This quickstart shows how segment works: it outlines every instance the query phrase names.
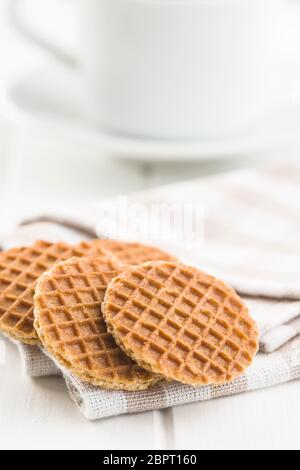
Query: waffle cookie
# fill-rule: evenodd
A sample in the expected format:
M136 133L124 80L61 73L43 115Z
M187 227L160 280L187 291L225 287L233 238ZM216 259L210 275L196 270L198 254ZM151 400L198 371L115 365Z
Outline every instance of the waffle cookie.
M89 243L83 242L75 246L71 246L63 242L54 244L43 241L38 241L30 247L24 247L14 248L0 253L0 331L13 339L21 341L28 344L35 344L39 342L38 338L33 325L33 298L36 282L39 276L58 262L74 256L78 257L87 255L91 252L106 253L99 245L96 249L93 243Z
M44 347L57 361L70 370L78 377L97 386L109 389L138 390L143 390L158 381L158 377L151 373L141 368L122 351L108 332L101 310L101 305L107 285L120 271L121 266L113 257L100 256L102 257L73 258L65 262L60 263L41 276L36 287L35 300L35 327Z
M150 261L175 261L175 257L163 251L158 248L133 242L124 242L115 240L105 239L94 240L95 246L97 245L106 250L122 263L122 264L127 265L135 265L144 263Z
M231 288L219 280L194 268L173 262L152 262L126 269L109 284L103 304L103 313L109 330L122 349L142 367L167 378L191 385L220 384L231 381L245 371L252 361L258 349L258 330L242 300Z

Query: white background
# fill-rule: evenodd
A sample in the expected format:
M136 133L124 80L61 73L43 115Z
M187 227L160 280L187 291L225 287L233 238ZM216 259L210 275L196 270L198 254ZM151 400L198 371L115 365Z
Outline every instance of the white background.
M78 412L69 398L62 381L58 378L30 379L23 375L18 353L14 345L4 339L5 357L0 362L0 428L2 448L96 448L100 449L161 448L177 449L256 448L299 448L300 398L300 381L270 389L198 404L186 405L169 410L112 418L93 423L86 421ZM27 127L25 122L14 123L7 119L5 104L7 100L5 93L6 85L41 65L47 60L40 52L17 37L8 26L3 9L4 1L0 0L0 190L1 232L5 232L17 220L33 210L44 210L48 207L76 204L110 195L124 193L167 182L223 171L242 164L239 160L232 160L225 163L209 162L205 164L145 164L114 160L91 147L76 145L60 136L50 142L45 132ZM46 10L48 27L55 28L55 34L62 34L62 41L72 49L74 41L73 36L66 33L63 24L51 8ZM295 147L282 150L276 156L299 155L299 149ZM50 3L45 0L39 0L33 13L35 17ZM243 161L243 165L256 163L271 155L261 155ZM74 20L69 16L70 24Z

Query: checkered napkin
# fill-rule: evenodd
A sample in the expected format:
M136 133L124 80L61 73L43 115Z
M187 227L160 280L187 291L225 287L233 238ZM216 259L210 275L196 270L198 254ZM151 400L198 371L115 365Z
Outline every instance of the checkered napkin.
M193 237L188 241L170 236L167 243L162 239L156 241L163 248L167 248L183 260L211 273L230 283L245 299L260 328L260 352L247 372L232 383L216 387L208 386L196 388L175 383L160 383L147 391L137 392L118 392L101 390L81 381L44 354L39 347L19 345L27 374L35 377L54 374L62 374L66 382L70 395L86 418L91 420L124 413L129 413L161 408L219 397L271 386L299 378L300 376L300 166L294 163L273 164L258 170L240 170L232 173L159 188L129 196L125 201L128 208L135 204L150 209L159 203L171 208L180 203L199 220L194 220ZM114 236L120 233L109 233L108 227L116 227L116 219L108 220L123 201L115 199L95 204L66 213L57 211L30 221L2 239L1 247L6 248L19 244L30 243L38 238L76 242L84 237L104 234ZM136 232L136 212L127 212L125 236ZM139 232L134 238L153 243L148 234Z

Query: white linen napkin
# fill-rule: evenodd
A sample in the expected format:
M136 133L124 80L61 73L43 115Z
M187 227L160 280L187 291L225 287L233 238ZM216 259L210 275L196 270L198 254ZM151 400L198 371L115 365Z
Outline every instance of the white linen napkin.
M214 398L265 388L300 378L300 338L288 343L281 351L270 354L259 353L254 362L247 372L232 382L219 386L212 386L194 387L181 384L177 382L161 382L148 390L135 392L115 391L103 390L80 380L65 368L57 364L57 370L53 364L41 351L38 346L19 346L24 362L26 373L34 377L45 375L45 368L49 374L51 367L52 374L58 375L62 373L71 397L84 416L91 421L115 415L140 412L149 410L160 409L182 404L208 400Z

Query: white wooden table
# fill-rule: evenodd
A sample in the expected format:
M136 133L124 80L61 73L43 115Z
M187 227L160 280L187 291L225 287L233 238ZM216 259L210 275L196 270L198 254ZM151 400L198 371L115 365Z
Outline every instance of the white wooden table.
M112 418L92 423L85 420L77 410L67 394L63 381L57 378L30 379L22 373L19 355L15 346L8 341L0 339L0 412L1 448L18 448L37 449L41 448L128 449L144 448L149 449L219 449L300 448L299 428L300 418L300 381L269 389L203 403L181 406L173 409ZM75 145L60 138L48 141L47 136L31 129L11 127L0 117L0 232L7 230L15 221L33 210L43 210L54 205L71 205L103 197L137 190L169 182L227 170L238 165L237 161L201 164L159 164L153 165L113 160L90 148ZM0 71L0 80L9 78L10 66L14 64L12 72L17 73L26 66L30 66L37 59L23 47L21 56L12 60L17 47L9 33L1 29L0 38L0 64L7 64ZM7 42L4 48L3 36L11 45L11 56L7 57Z

